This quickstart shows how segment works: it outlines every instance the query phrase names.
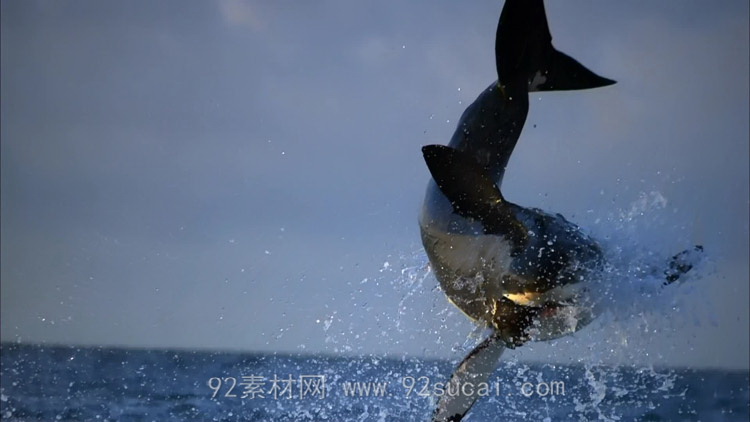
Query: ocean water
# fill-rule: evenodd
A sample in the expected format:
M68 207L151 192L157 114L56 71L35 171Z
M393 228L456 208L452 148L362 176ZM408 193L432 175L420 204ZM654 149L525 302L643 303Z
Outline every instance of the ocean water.
M1 349L0 417L5 421L383 421L428 421L441 383L447 380L456 362L404 358L309 356L228 353L2 344ZM539 420L544 421L745 421L749 419L748 371L737 371L531 364L504 361L485 386L475 386L483 395L470 414L469 421Z

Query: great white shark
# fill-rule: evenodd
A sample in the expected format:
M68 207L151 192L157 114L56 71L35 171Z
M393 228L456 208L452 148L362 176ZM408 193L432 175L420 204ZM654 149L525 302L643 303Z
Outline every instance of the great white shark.
M588 282L600 274L605 264L603 254L597 242L559 214L550 214L538 209L523 207L505 200L500 188L506 167L523 128L529 108L528 92L590 89L612 85L615 81L599 76L553 46L542 0L506 0L497 27L495 52L498 80L489 85L463 113L448 146L428 145L421 150L431 175L419 220L422 242L436 277L449 300L469 317L493 329L492 333L463 359L448 383L457 392L462 384L487 382L505 348L518 347L529 341L548 340L576 332L596 317ZM477 394L442 395L433 416L433 421L460 421L477 399ZM688 250L675 256L664 271L664 284L670 284L691 268Z

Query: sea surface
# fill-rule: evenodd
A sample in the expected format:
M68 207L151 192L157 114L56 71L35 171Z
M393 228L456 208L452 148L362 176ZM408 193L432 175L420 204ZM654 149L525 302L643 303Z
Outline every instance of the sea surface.
M349 357L254 354L3 344L0 348L0 417L5 421L428 421L441 383L446 381L456 362L407 358ZM596 421L749 421L748 371L738 371L531 364L504 361L487 384L473 386L484 395L471 411L468 421Z

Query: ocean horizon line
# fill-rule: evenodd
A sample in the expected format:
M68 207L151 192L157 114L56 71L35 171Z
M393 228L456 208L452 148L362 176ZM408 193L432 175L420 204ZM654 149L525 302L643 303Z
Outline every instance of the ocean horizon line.
M133 345L89 344L33 342L1 341L0 350L25 348L38 350L43 349L103 351L172 353L256 357L264 357L306 359L321 359L342 360L373 359L402 362L411 360L421 362L448 363L457 364L461 359L460 355L453 358L440 358L407 354L380 354L308 352L248 350L219 348L153 347ZM604 363L590 363L590 366L614 368L651 368L655 370L704 371L721 371L731 373L739 373L750 374L750 368L649 364L618 365L602 362ZM586 366L586 362L570 362L548 361L521 358L502 362L507 363L541 366L547 365L571 367Z

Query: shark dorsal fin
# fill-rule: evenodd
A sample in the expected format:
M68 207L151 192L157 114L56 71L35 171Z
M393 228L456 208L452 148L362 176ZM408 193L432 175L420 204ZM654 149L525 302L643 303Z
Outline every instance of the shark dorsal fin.
M472 156L462 151L442 145L429 145L422 148L423 155L432 176L441 191L448 199L454 208L454 212L463 217L475 219L481 222L486 234L501 235L509 238L515 247L521 248L525 245L527 233L525 226L515 215L515 205L506 201L495 183L484 168L482 168Z

